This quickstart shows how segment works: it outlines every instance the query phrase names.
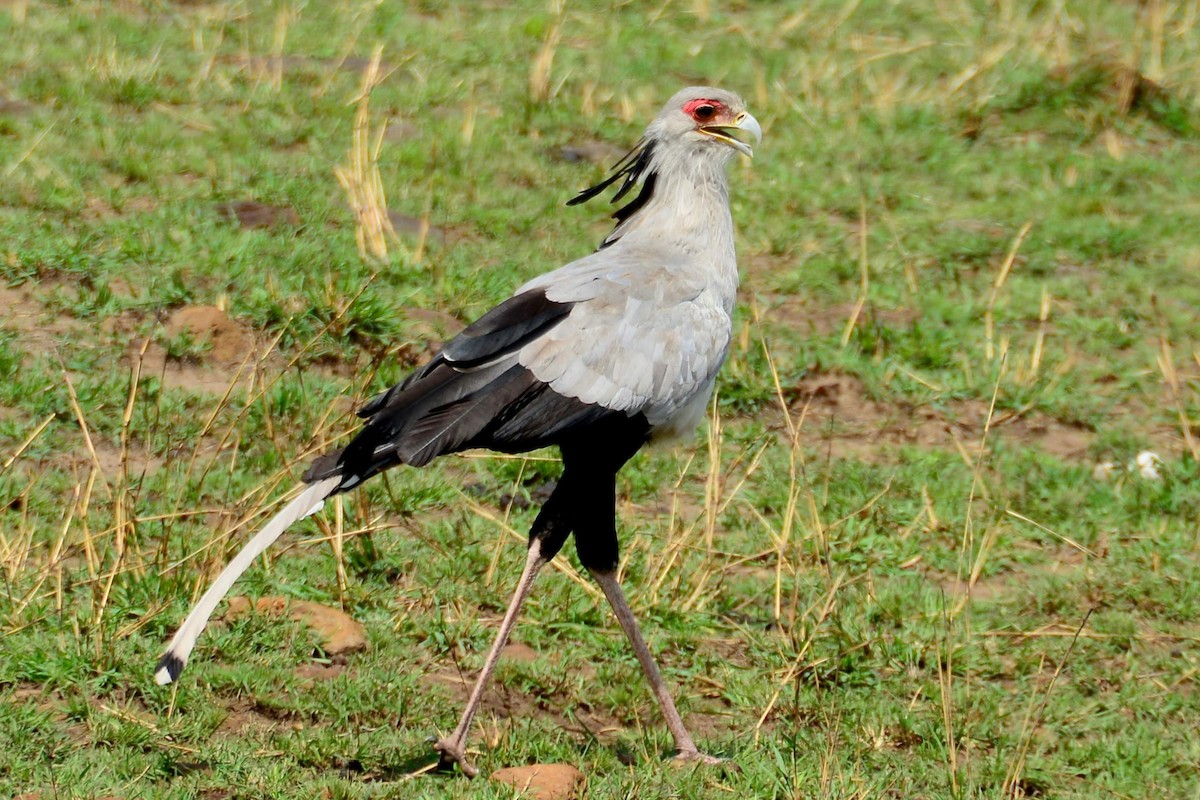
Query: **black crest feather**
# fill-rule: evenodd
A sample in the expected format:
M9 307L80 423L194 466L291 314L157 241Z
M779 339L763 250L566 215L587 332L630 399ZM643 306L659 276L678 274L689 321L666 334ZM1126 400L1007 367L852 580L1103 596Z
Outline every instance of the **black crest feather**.
M639 144L623 157L614 165L612 174L601 182L587 189L581 191L573 198L567 202L568 206L578 205L594 198L610 186L623 178L624 182L610 202L616 203L620 201L643 176L649 168L653 152L653 143L643 139Z
M642 184L641 190L632 200L613 213L612 217L617 220L619 225L643 207L653 194L657 174L649 171L653 153L654 143L643 138L634 148L617 162L612 169L612 174L596 185L581 191L573 198L567 202L568 206L578 205L594 198L618 181L625 180L609 202L619 203L640 180ZM601 247L609 246L616 239L606 238Z

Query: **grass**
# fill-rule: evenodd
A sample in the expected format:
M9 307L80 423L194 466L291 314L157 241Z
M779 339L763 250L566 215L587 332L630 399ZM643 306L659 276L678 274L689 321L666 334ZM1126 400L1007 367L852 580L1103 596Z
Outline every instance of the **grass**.
M1199 335L1200 36L1196 2L1094 3L623 3L599 11L560 2L471 5L440 3L0 2L0 584L0 794L42 798L513 797L508 787L418 772L432 761L427 737L451 729L518 573L540 488L557 473L553 452L515 459L469 455L388 476L293 533L234 590L340 605L366 626L370 650L330 659L306 626L247 616L209 630L178 687L154 687L151 666L192 599L315 453L353 426L347 413L529 277L588 251L608 230L604 207L561 207L604 167L558 157L561 147L597 139L620 151L678 86L705 80L742 91L767 133L755 163L732 170L743 289L735 342L711 420L692 445L640 455L621 476L625 586L701 746L740 764L740 772L675 770L663 762L671 742L618 628L568 554L541 579L516 634L533 657L503 661L473 738L482 770L556 760L580 765L589 797L1181 797L1196 796L1200 586ZM1145 479L1126 467L1144 449L1162 456L1161 479ZM264 223L246 228L227 207L254 202ZM214 326L176 330L188 307Z

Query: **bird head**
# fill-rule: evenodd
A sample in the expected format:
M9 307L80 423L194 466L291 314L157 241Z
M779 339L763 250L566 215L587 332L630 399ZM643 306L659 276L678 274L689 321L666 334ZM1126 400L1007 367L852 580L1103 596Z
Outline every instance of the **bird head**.
M746 109L744 101L735 93L712 87L689 87L675 94L646 130L645 139L657 146L670 147L682 146L689 149L729 148L748 157L753 157L752 141L755 146L761 141L762 133L759 123Z
M749 138L756 146L762 139L760 123L746 110L744 101L735 93L712 87L689 87L676 93L650 124L636 146L614 166L608 178L576 195L566 204L576 205L594 198L610 186L624 179L611 201L617 204L637 183L642 182L642 190L634 200L612 216L622 222L645 204L653 190L655 163L677 159L688 159L697 155L714 154L723 162L737 152L753 158L753 150Z
M712 87L689 87L675 94L646 129L638 144L614 166L611 174L601 182L578 193L566 205L576 205L592 199L617 182L622 182L610 201L617 204L636 186L640 186L638 194L612 214L618 225L601 243L601 248L614 244L634 223L635 215L653 199L659 171L676 174L694 173L695 166L723 171L726 163L737 153L753 157L751 139L756 146L762 139L760 123L746 110L743 100L735 93Z

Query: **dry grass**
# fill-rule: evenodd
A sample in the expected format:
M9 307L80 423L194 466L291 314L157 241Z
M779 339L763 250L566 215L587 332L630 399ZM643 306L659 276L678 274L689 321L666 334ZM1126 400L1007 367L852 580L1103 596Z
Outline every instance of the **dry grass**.
M363 73L361 89L356 100L352 147L348 155L348 164L337 167L334 172L338 181L346 192L355 221L355 235L360 255L375 262L386 263L389 258L389 246L400 246L400 241L389 219L386 196L379 167L379 162L387 121L376 127L372 134L370 103L371 92L387 77L381 74L383 47L376 47L367 68ZM426 220L425 235L428 229Z

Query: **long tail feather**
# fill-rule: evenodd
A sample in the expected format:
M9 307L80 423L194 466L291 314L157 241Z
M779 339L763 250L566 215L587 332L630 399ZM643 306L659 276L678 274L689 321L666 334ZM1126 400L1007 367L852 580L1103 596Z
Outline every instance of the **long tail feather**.
M290 502L255 535L225 568L205 593L179 628L157 665L154 676L156 684L169 684L178 678L194 646L216 607L237 580L261 553L267 549L292 524L317 512L323 507L324 501L343 481L342 477L334 476L309 485L303 492Z

